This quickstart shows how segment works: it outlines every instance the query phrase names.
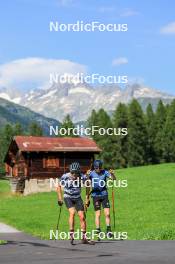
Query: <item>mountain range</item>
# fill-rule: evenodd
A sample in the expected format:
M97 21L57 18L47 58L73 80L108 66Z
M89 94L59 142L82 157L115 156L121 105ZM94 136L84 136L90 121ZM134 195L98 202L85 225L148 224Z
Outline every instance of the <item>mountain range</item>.
M19 123L24 127L22 128L27 129L29 125L33 122L35 122L41 126L45 135L49 135L49 126L53 125L54 126L58 125L59 126L60 124L56 119L47 118L40 114L36 113L25 107L16 104L7 100L0 98L0 128L4 127L7 123L9 123L13 125L17 123Z
M71 118L75 122L83 121L87 119L93 109L99 110L97 109L103 108L109 112L112 112L116 107L119 102L128 103L134 98L138 100L142 106L144 111L148 103L152 103L153 109L155 109L157 104L160 99L165 103L169 103L175 97L166 93L157 90L146 86L137 84L129 85L124 89L123 89L116 85L91 86L85 83L77 83L79 84L68 83L62 84L58 83L54 83L50 88L44 89L39 88L33 89L26 93L15 91L5 88L0 88L0 97L12 102L28 108L33 111L50 118L62 121L66 114L70 114Z

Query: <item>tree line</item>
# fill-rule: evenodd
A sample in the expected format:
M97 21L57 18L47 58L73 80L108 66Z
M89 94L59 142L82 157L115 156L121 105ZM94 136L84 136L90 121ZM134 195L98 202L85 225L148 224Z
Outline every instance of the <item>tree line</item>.
M175 100L172 101L170 105L164 105L160 99L155 112L154 112L150 103L148 105L145 113L136 99L134 100L128 105L119 103L111 116L102 108L97 111L93 110L86 123L86 127L97 126L104 128L127 128L128 135L105 135L103 136L97 133L91 136L102 150L102 153L97 156L104 161L105 167L119 168L144 165L149 164L156 164L166 162L175 162ZM24 131L22 125L18 123L14 126L7 124L4 128L0 130L0 173L4 168L4 163L3 165L4 158L11 140L16 135L20 135L43 136L43 132L41 127L36 123L34 122L30 124L27 130ZM69 115L67 115L60 126L67 129L75 127L75 125L72 121Z
M37 136L41 136L43 135L43 131L41 127L35 122L32 122L29 126L27 130L24 130L24 129L22 125L23 124L17 123L14 125L8 124L3 127L0 131L0 173L4 173L4 159L8 149L10 143L13 137L17 135L24 135Z
M110 127L123 128L127 128L128 133L127 136L119 135L115 136L101 136L97 133L92 137L103 150L99 157L104 160L105 165L108 167L119 168L124 167L137 166L149 164L156 164L166 162L175 162L175 101L174 99L170 105L164 105L160 99L155 112L153 110L151 104L148 104L145 114L137 100L134 100L128 105L119 102L111 117L103 108L97 111L93 110L88 120L88 126L96 125L97 126L106 128Z

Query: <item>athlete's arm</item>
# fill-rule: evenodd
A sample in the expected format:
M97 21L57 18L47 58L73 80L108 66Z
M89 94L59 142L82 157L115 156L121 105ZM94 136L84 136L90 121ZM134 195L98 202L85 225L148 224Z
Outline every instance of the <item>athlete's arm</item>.
M89 169L86 174L86 199L85 203L88 208L90 204L90 193L91 187L90 176L91 172Z
M59 203L59 205L63 204L62 190L61 182L59 181L57 189L58 205ZM61 178L62 180L62 177Z
M116 180L116 177L114 173L114 170L110 169L109 171L111 179L114 180Z
M117 180L116 179L116 177L113 170L111 168L108 172L108 170L105 170L105 175L107 179Z
M59 184L57 188L58 201L59 199L60 201L64 199L62 199L62 194L61 185Z

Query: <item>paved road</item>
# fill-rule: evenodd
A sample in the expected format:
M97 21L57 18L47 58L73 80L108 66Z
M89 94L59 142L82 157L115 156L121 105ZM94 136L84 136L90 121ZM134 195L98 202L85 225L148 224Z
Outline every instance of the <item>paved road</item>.
M45 241L34 238L21 232L21 233L0 233L0 239L7 239L9 244L0 246L0 264L6 264L10 263L17 264L51 264L66 263L77 264L81 263L86 264L86 263L113 264L117 263L120 264L143 264L141 263L159 264L164 263L171 264L175 264L175 241L119 241L97 242L95 246L77 244L75 247L70 245L69 241Z

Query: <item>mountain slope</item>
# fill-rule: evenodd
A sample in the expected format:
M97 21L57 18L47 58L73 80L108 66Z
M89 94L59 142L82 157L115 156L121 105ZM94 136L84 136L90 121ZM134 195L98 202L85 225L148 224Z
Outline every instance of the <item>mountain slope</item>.
M49 134L49 126L51 125L55 126L56 125L60 125L60 124L57 120L44 117L43 115L36 113L25 107L15 104L4 99L0 98L0 127L2 127L8 123L13 124L17 123L18 122L26 129L29 125L30 123L35 121L38 124L42 127L45 134Z
M74 122L83 121L87 119L93 109L97 110L103 108L109 112L113 111L116 107L119 102L128 103L134 98L138 100L141 104L144 110L149 102L150 102L155 110L157 103L160 99L165 103L170 103L174 97L165 93L159 91L145 86L136 84L128 85L125 89L121 89L118 85L106 85L94 87L89 85L85 83L72 84L68 83L63 84L57 83L59 84L54 84L50 87L46 89L36 89L29 91L29 93L22 95L16 94L13 100L18 101L18 103L24 106L29 108L34 111L44 115L51 118L56 118L62 121L66 114L70 114L70 115ZM11 95L8 90L4 90L0 92L0 97L3 96L6 98L11 98Z

